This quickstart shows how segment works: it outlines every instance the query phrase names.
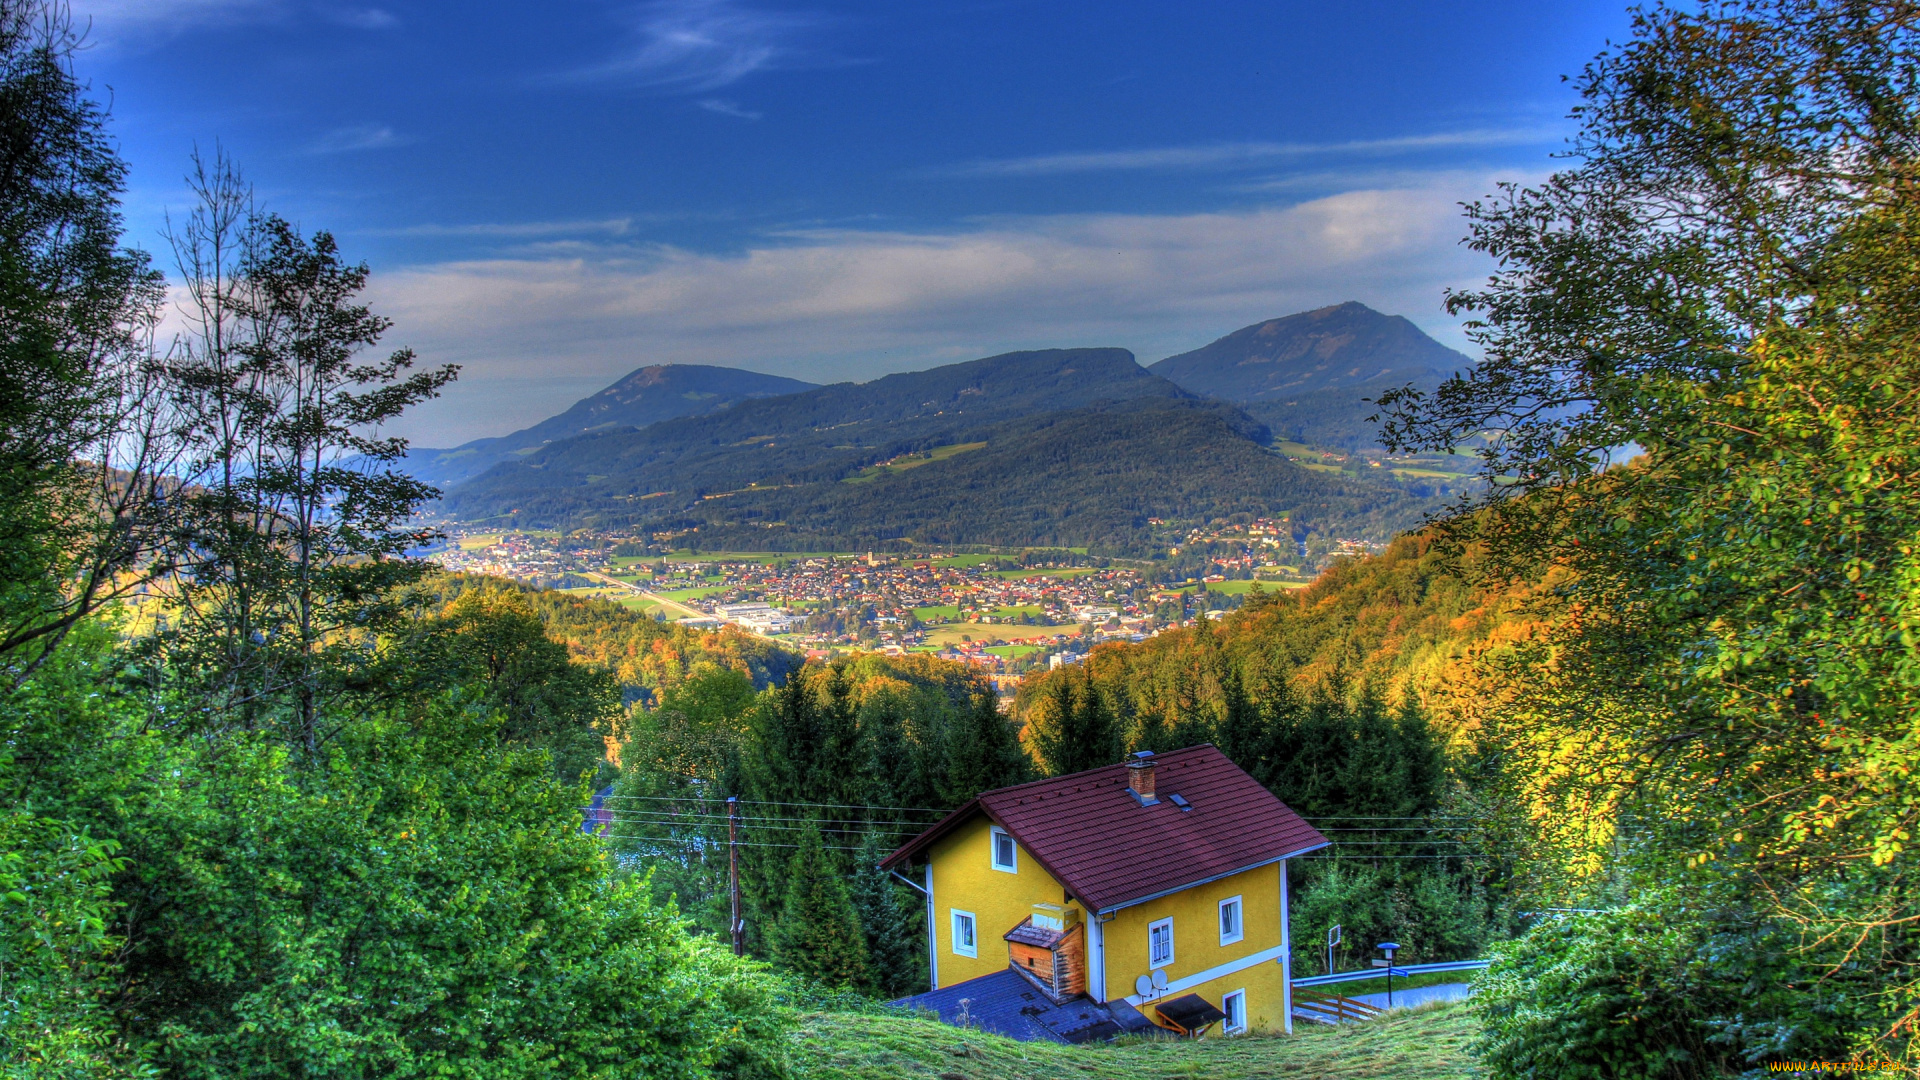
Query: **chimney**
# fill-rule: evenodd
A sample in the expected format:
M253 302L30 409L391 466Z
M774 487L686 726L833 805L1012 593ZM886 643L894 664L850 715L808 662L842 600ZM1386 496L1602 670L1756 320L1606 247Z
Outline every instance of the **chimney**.
M1155 767L1153 751L1141 751L1132 755L1132 759L1126 763L1129 779L1129 792L1141 806L1155 805L1158 801L1155 795Z

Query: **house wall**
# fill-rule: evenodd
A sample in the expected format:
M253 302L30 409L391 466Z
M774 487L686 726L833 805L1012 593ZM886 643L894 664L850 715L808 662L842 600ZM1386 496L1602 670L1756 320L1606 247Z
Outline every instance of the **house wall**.
M1175 960L1166 966L1170 984L1200 978L1199 982L1158 995L1164 1000L1195 992L1218 1007L1227 992L1246 990L1250 1029L1283 1031L1286 1018L1286 973L1283 965L1280 866L1270 864L1146 903L1120 909L1103 927L1107 996L1150 1008L1153 998L1136 995L1136 978L1149 973L1149 925L1162 919L1173 918ZM1218 930L1218 902L1238 894L1243 900L1243 936L1239 942L1222 946ZM1214 973L1217 969L1238 964L1238 970Z
M991 865L990 834L991 821L982 814L935 843L930 850L934 916L933 932L938 965L936 989L1005 969L1009 963L1008 943L1002 937L1031 914L1034 903L1063 904L1066 890L1023 847L1016 856L1017 874L996 869ZM976 959L957 954L952 949L951 913L955 909L972 912L976 916L978 944Z

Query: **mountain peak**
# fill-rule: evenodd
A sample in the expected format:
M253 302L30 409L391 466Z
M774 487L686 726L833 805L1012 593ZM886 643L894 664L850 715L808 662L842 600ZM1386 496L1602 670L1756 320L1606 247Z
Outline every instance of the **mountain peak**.
M1471 363L1467 358L1435 342L1405 317L1384 315L1355 300L1253 324L1198 349L1161 360L1148 369L1193 392L1242 403L1287 398L1329 390L1435 380Z

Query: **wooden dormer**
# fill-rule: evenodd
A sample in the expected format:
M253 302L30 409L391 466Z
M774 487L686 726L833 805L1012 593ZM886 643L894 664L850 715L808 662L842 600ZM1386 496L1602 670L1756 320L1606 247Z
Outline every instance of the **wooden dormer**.
M1033 913L1003 936L1008 943L1010 966L1024 976L1057 1004L1087 992L1087 965L1084 926L1080 923L1077 910L1050 904L1035 904Z

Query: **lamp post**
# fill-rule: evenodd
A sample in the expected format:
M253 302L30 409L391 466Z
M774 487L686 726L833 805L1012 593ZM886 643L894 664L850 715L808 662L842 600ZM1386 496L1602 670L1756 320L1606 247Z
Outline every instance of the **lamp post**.
M1327 931L1327 974L1332 975L1334 971L1334 950L1342 941L1342 928L1340 924L1336 924Z
M1382 943L1377 946L1385 955L1384 965L1387 971L1387 1008L1391 1009L1393 1005L1392 989L1393 965L1394 954L1400 946L1395 942Z

